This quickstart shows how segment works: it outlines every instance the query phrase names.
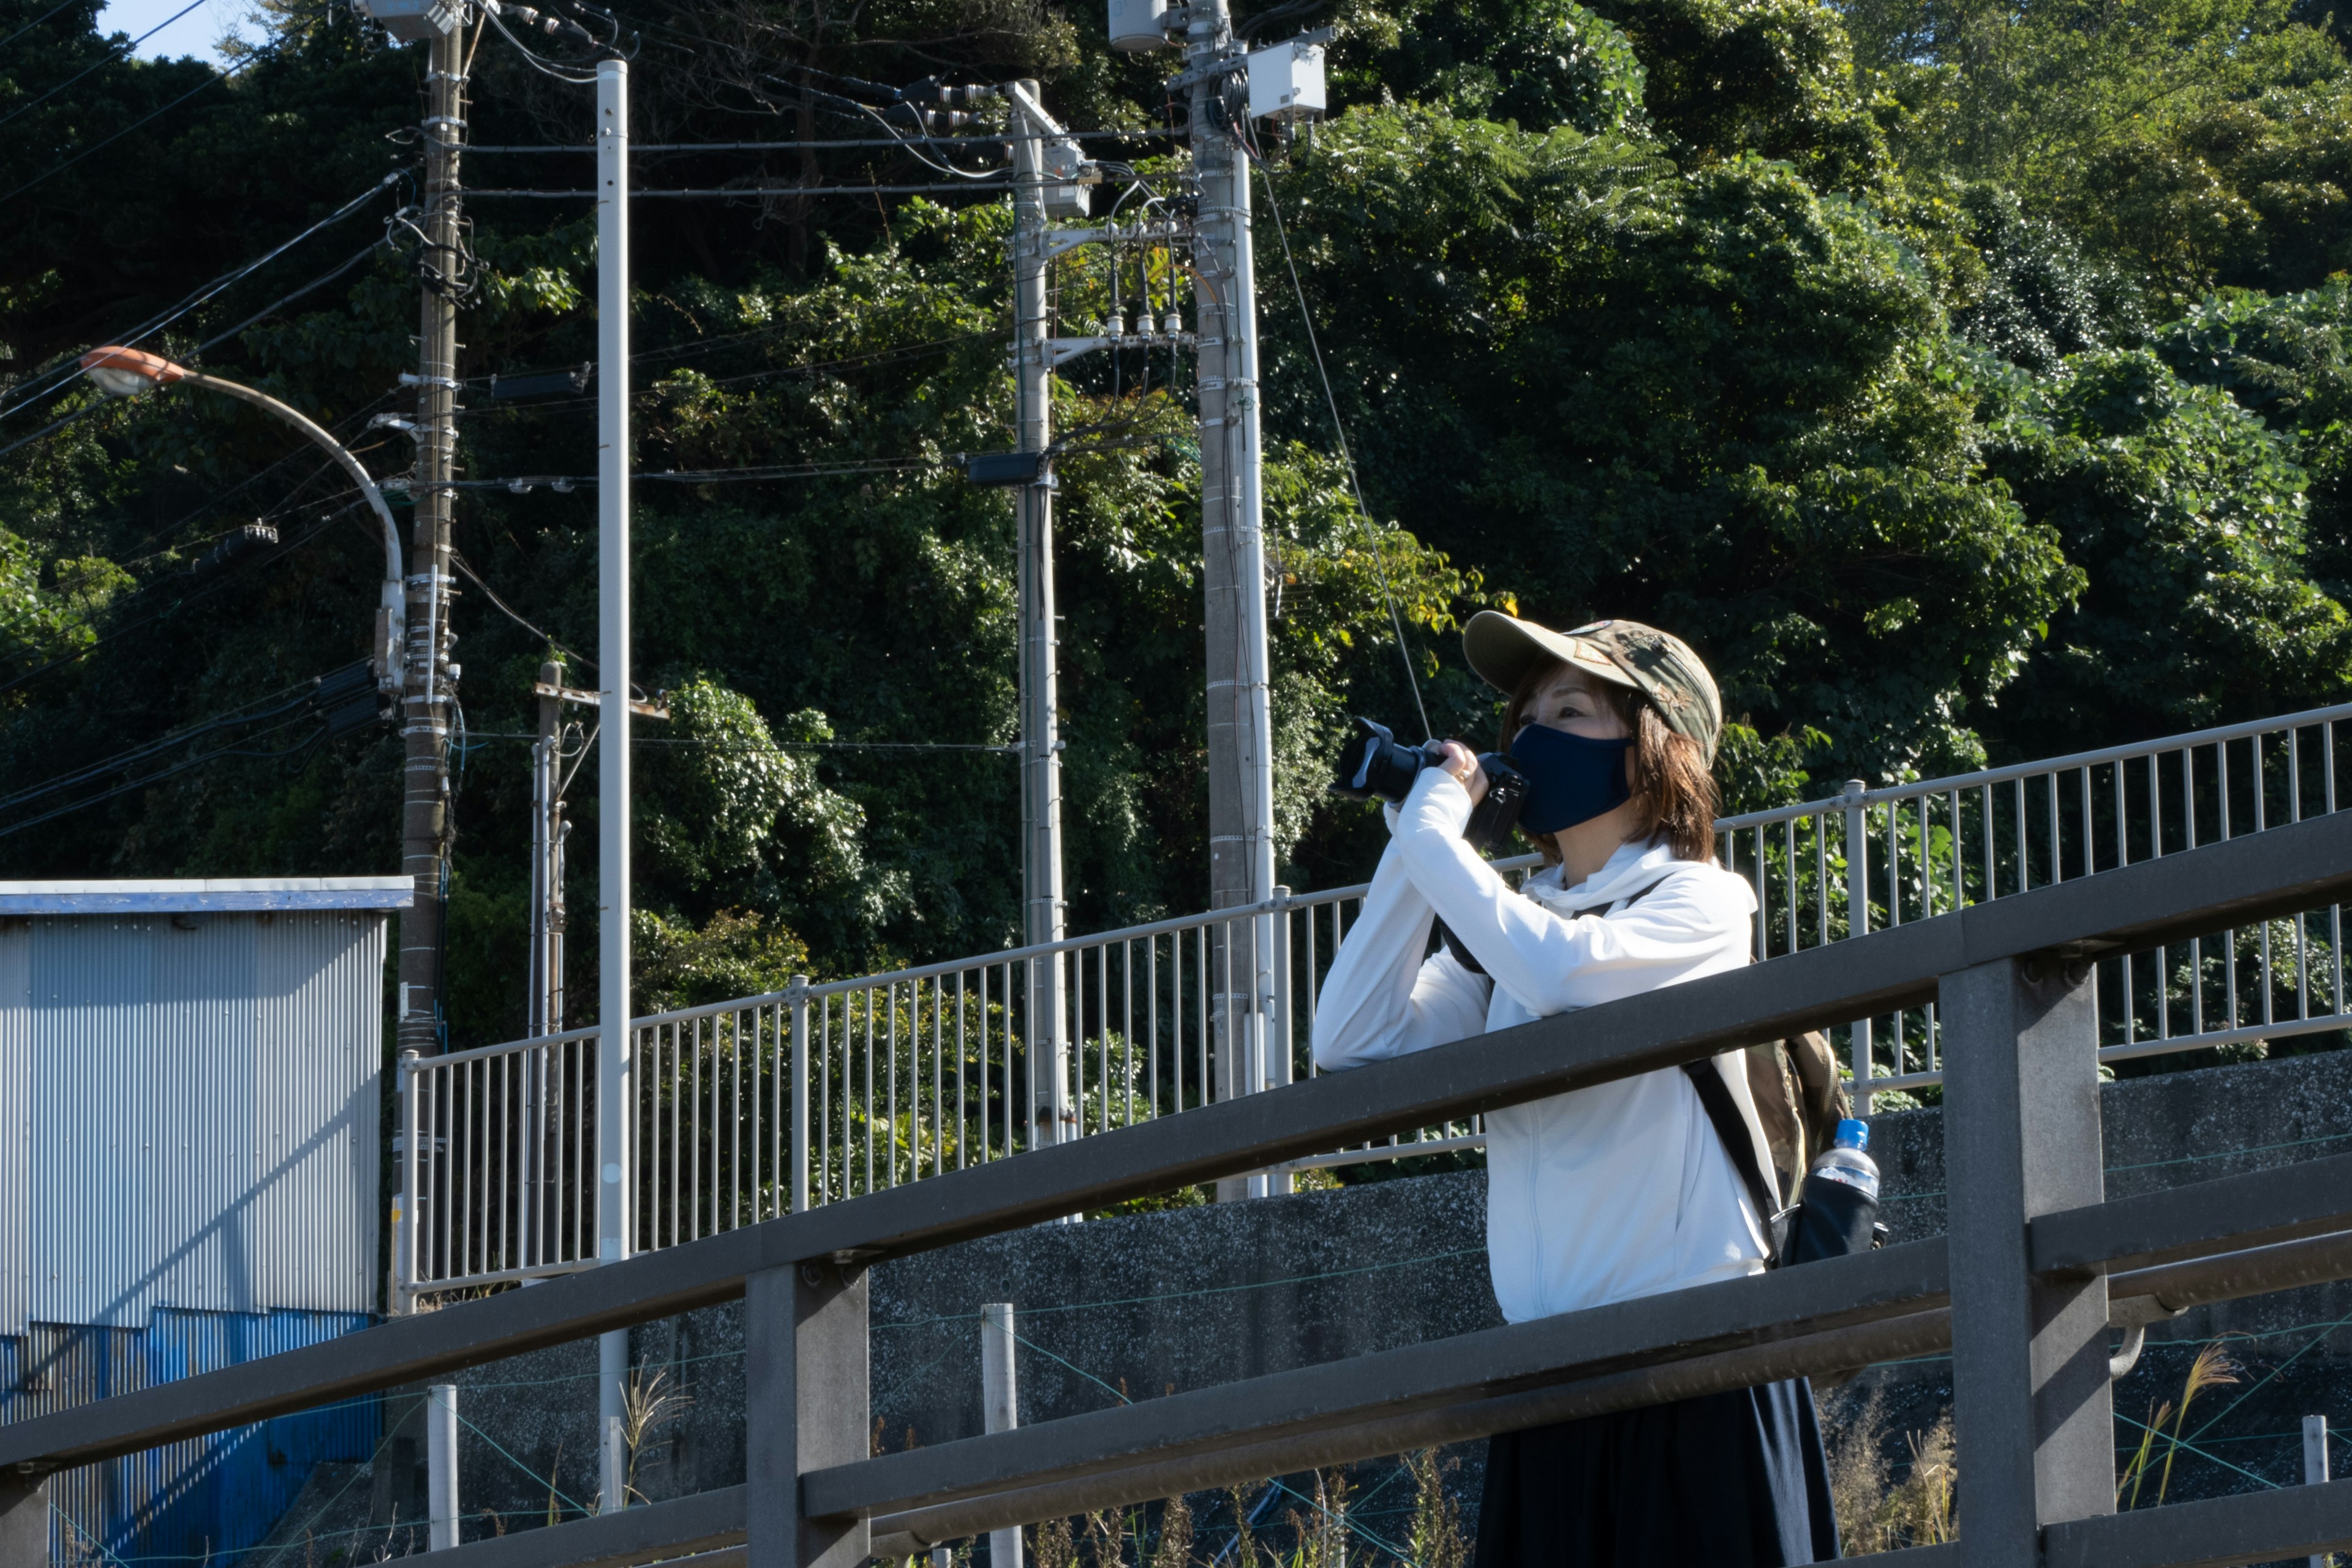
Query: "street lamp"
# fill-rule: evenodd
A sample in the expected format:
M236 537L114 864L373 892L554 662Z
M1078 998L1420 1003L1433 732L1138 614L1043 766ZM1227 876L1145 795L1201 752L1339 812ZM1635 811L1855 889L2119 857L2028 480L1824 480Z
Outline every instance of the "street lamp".
M205 387L261 408L296 427L336 459L357 483L383 524L385 563L374 659L379 687L385 690L400 690L403 684L402 656L405 644L404 557L396 523L379 488L357 458L321 426L294 408L249 386L187 369L159 355L122 346L100 346L81 356L80 366L99 387L110 395L130 397L179 383Z

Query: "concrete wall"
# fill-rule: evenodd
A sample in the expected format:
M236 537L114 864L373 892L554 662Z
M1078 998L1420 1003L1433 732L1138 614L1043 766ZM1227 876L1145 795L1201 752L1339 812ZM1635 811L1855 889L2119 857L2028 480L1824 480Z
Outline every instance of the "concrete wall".
M1016 1304L1023 1420L1032 1422L1496 1324L1483 1255L1484 1174L1473 1172L1376 1183L1279 1199L1042 1226L878 1265L873 1277L874 1402L878 1446L931 1445L980 1432L977 1310L987 1301ZM2182 1456L2173 1495L2198 1495L2299 1478L2299 1417L2324 1411L2352 1427L2352 1287L2337 1285L2204 1310L2154 1330L2141 1368L2117 1388L2117 1411L2145 1418L2155 1401L2175 1398L2193 1347L2224 1333L2245 1368L2241 1384L2201 1394L2190 1428L2249 1394L2200 1444L2213 1459ZM2352 1053L2179 1073L2110 1085L2104 1093L2109 1193L2120 1196L2352 1150ZM593 1345L573 1345L462 1374L459 1410L503 1447L465 1434L462 1492L470 1509L499 1509L509 1529L545 1520L550 1481L577 1504L594 1497ZM741 1480L740 1311L729 1305L638 1330L636 1358L690 1403L644 1452L637 1485L655 1499ZM1885 1215L1899 1240L1940 1233L1945 1205L1940 1112L1931 1110L1875 1117L1873 1143L1886 1175ZM1872 1371L1854 1394L1878 1390L1891 1443L1930 1423L1948 1398L1948 1367L1933 1362ZM362 1487L375 1528L421 1516L425 1488L412 1427L398 1428ZM1457 1476L1469 1499L1475 1497L1475 1453Z

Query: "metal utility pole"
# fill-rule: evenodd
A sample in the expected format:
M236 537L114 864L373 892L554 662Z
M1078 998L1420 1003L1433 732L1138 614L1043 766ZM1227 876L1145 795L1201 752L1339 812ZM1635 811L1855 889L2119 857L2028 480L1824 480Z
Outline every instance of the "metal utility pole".
M533 916L530 967L530 1032L533 1037L561 1032L564 1009L564 848L569 828L562 799L563 664L552 661L541 664L538 685L538 739L533 748L532 820L532 885Z
M532 840L530 1032L534 1037L562 1032L564 1014L564 850L569 830L562 800L563 665L551 661L541 664L538 683L538 738L532 751ZM542 1257L556 1175L562 1168L562 1075L551 1050L541 1049L528 1064L528 1118L522 1154L525 1182L534 1199L525 1211L531 1257Z
M1052 560L1052 476L1044 458L1051 440L1050 378L1054 363L1047 293L1046 140L1063 133L1040 105L1037 82L1024 79L1011 89L1014 191L1014 334L1012 355L1016 381L1018 451L1039 456L1034 478L1016 489L1019 601L1024 945L1059 942L1065 933L1056 666L1057 636ZM1026 1046L1031 1070L1032 1143L1054 1144L1077 1133L1068 1079L1068 1035L1059 961L1034 958L1029 963Z
M631 840L630 352L626 61L607 58L597 64L595 127L599 362L600 819L599 849L600 1046L597 1096L600 1173L599 1256L608 1263L627 1258L633 1231L629 1212L631 1067ZM628 1332L608 1331L600 1338L600 1442L603 1512L625 1508L623 1444L628 1361Z
M1249 166L1224 104L1228 80L1240 60L1224 0L1202 0L1187 12L1186 57L1194 173L1201 194L1193 242L1203 519L1207 721L1213 910L1265 903L1274 889L1272 749L1268 684L1261 477L1262 457ZM1287 1081L1289 1063L1270 1061L1265 1047L1274 999L1272 921L1261 916L1229 927L1215 984L1219 1099ZM1266 1177L1220 1181L1221 1201L1265 1193Z
M441 1050L444 873L450 835L448 753L449 710L456 670L448 662L449 552L454 477L457 297L464 284L459 159L465 126L465 28L455 24L429 34L422 228L426 243L417 260L423 283L419 372L410 379L416 384L415 462L411 488L415 502L406 583L406 666L402 704L404 752L402 866L415 885L414 905L402 915L397 1047L430 1056Z

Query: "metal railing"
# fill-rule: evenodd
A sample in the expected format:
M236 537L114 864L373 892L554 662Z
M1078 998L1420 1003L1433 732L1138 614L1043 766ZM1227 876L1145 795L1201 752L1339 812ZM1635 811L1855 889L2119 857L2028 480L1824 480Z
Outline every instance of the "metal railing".
M2337 725L2352 716L2343 705L2042 761L1873 790L1851 781L1841 796L1719 820L1719 858L1750 881L1757 897L1755 951L1764 960L2253 833L2338 809ZM2112 1062L2351 1027L2344 990L2340 907L2104 960L2097 971L2102 1060ZM1854 1022L1846 1031L1847 1059L1865 1114L1873 1093L1941 1084L1940 1034L1934 1005Z
M634 1021L625 1226L634 1251L662 1247L1311 1077L1309 1045L1319 986L1367 888L1357 885L1041 945L705 1005ZM1718 858L1756 889L1755 952L1763 962L2336 810L2336 724L2352 717L2347 705L1881 790L1851 783L1842 795L1719 820ZM397 1284L402 1296L569 1272L595 1260L594 1029L404 1063L404 1192ZM2114 1061L2352 1026L2344 996L2340 908L2105 959L2096 976L2103 1060ZM1930 1002L1840 1029L1864 1114L1875 1095L1941 1084L1941 1026ZM1290 1161L1244 1180L1250 1192L1282 1191L1299 1170L1480 1148L1484 1131L1474 1119ZM1540 864L1530 854L1496 864L1516 877Z
M2084 955L2210 938L2222 922L2325 907L2352 897L2352 819L2325 816L2177 855L2136 857L2083 889L2042 885L1935 918L1528 1026L1066 1143L1003 1171L969 1167L549 1281L399 1319L357 1334L0 1426L0 1562L39 1562L66 1472L737 1298L742 1299L745 1483L455 1546L454 1568L619 1568L659 1556L765 1564L899 1554L1003 1528L1538 1425L1949 1350L1964 1528L1958 1542L1890 1555L1894 1563L2188 1568L2352 1549L2352 1480L2116 1512L2111 1329L2139 1330L2185 1309L2352 1277L2352 1155L2325 1156L2116 1199L2105 1193L2096 1069L2104 1025ZM1164 1394L999 1432L877 1454L872 1435L869 1265L1195 1183L1243 1176L1362 1138L1515 1105L1932 998L1952 1035L1944 1118L1948 1233L1899 1246ZM449 1106L529 1102L535 1087L489 1052L452 1067Z

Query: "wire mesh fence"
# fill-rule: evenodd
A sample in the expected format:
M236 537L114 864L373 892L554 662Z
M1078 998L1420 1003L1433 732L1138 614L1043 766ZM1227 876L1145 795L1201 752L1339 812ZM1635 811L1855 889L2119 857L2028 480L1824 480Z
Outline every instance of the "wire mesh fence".
M1288 1083L1313 1071L1309 1045L1321 984L1367 889L1359 885L967 959L742 998L635 1021L624 1081L623 1232L635 1250L657 1248ZM1969 774L1898 784L1720 820L1717 856L1756 892L1755 954L1768 961L2338 809L2338 727L2349 705ZM569 1271L593 1262L599 1231L598 1040L593 1028L403 1064L404 1195L395 1267L404 1296ZM2097 967L2103 1060L2120 1060L2347 1028L2340 909L2329 908L2101 960ZM1865 1112L1874 1095L1941 1083L1940 1027L1932 1005L1856 1021L1836 1032ZM1276 1189L1298 1170L1478 1147L1475 1121L1444 1125L1293 1163L1267 1174ZM1528 855L1495 864L1517 879L1540 863Z

